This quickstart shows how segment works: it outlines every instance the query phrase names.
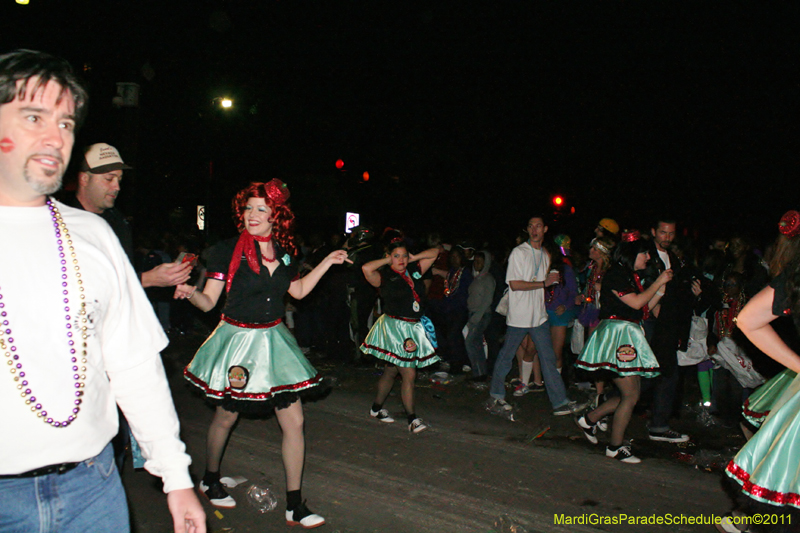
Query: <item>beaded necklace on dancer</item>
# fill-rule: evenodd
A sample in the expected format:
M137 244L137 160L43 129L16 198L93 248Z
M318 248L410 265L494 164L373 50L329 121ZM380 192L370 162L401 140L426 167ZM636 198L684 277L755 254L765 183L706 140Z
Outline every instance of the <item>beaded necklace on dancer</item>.
M421 308L420 305L421 299L419 295L415 290L414 283L410 276L408 275L407 268L401 272L396 270L390 266L391 270L399 275L409 286L411 290L412 294L414 300L412 304L412 308L414 312L419 312Z
M36 398L23 365L23 359L12 336L13 304L11 319L2 298L2 287L0 287L0 349L6 360L11 376L25 403L35 415L52 427L59 428L67 427L77 418L84 393L87 367L87 333L88 321L86 315L84 288L77 256L67 227L53 199L48 197L47 204L53 224L56 244L60 260L61 280L66 326L67 345L69 353L75 399L69 415L61 421L55 419ZM72 310L70 306L68 275L68 263L71 259L74 280L77 287L80 303L78 313L79 333L75 334L72 321ZM76 349L76 335L81 346Z

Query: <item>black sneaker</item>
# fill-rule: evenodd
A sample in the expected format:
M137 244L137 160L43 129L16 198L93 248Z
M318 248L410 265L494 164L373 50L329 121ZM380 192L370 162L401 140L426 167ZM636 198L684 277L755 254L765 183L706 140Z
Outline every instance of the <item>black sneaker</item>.
M633 455L631 451L631 447L628 445L622 445L617 448L613 450L610 446L606 448L606 455L607 457L616 459L621 462L632 464L636 464L641 462L641 459Z
M667 442L672 443L681 443L689 441L689 435L679 433L673 430L668 430L663 432L657 432L649 431L649 439L653 441Z
M211 505L215 507L229 509L236 507L236 502L225 490L221 482L217 481L207 486L202 480L199 485L200 492L207 497Z
M577 424L583 431L584 435L589 442L593 444L597 444L598 440L596 436L597 428L597 424L592 424L587 420L585 414L575 419Z
M285 514L287 525L292 526L299 525L305 529L309 529L319 527L325 524L325 519L309 510L304 502L292 510L287 510Z

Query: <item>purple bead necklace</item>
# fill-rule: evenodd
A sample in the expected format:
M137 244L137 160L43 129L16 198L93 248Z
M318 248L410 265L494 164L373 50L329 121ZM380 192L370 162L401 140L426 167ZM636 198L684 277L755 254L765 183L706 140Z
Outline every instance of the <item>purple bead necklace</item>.
M48 199L47 203L52 219L60 258L63 300L65 313L67 342L69 348L75 400L71 413L66 419L59 421L54 419L34 396L15 345L2 296L0 291L0 348L5 358L14 382L22 397L33 413L51 427L62 428L69 426L77 417L79 412L86 380L87 348L87 324L84 289L77 258L70 235L59 211L52 199ZM79 357L75 345L67 279L68 261L65 251L65 244L72 263L80 300L80 309L79 313L81 353Z

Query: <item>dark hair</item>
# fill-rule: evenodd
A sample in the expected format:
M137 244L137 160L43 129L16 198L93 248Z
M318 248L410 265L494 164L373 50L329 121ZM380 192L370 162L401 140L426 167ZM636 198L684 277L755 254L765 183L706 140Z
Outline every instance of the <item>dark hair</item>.
M652 229L656 230L660 224L664 223L665 224L671 224L677 226L677 222L673 217L669 216L664 216L655 219Z
M25 99L29 81L35 80L35 84L31 87L32 95L42 89L51 81L61 86L58 102L69 92L75 105L75 117L76 127L80 127L85 119L87 111L88 95L83 83L74 73L70 64L63 59L41 52L21 49L10 53L0 55L0 105L9 103L16 99Z
M744 276L740 272L734 271L729 271L724 277L723 283L726 280L730 280L736 284L740 288L742 288L744 284Z
M706 251L702 263L701 269L703 273L711 274L713 277L715 282L718 282L720 277L725 269L726 259L725 254L723 251L716 249L711 249Z
M556 245L554 240L546 236L545 237L542 244L543 248L547 251L550 257L550 270L557 269L563 277L564 271L564 257L561 253L560 248Z
M407 243L403 238L399 237L394 237L386 246L386 253L389 254L393 251L398 248L405 248L408 252L408 247Z
M649 252L648 242L640 238L632 242L622 242L615 247L613 257L614 262L626 268L632 273L635 269L634 267L636 258L640 253Z
M544 225L545 226L549 226L547 217L546 217L542 214L536 213L531 216L527 218L525 224L525 228L527 228L527 224L529 223L531 219L537 218L541 219Z
M465 266L464 265L466 258L464 250L457 246L453 246L448 254L448 262L452 260L453 257L459 257L461 266Z

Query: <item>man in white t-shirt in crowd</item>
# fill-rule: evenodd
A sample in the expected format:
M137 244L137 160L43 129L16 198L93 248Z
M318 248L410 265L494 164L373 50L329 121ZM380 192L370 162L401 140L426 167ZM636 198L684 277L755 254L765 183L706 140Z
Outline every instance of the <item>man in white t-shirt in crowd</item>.
M556 367L556 357L553 349L544 295L545 289L558 281L558 273L550 274L550 256L542 244L548 229L544 217L536 215L528 220L527 230L529 239L515 248L509 258L506 281L509 286L509 304L505 341L495 364L490 389L489 412L509 417L513 407L505 401L505 382L517 349L527 333L535 344L539 357L546 389L555 415L567 415L580 411L584 406L569 399L562 379Z
M0 403L3 407L3 452L0 456L0 531L130 531L126 500L109 441L117 432L117 403L125 414L147 460L144 468L162 478L176 532L205 532L205 515L193 489L187 466L192 462L179 438L179 425L159 353L168 343L126 255L110 227L96 215L69 207L50 198L59 188L73 149L75 130L85 116L87 93L65 61L39 52L21 50L0 56L0 241L5 249L0 258L0 353L9 370L0 376Z

